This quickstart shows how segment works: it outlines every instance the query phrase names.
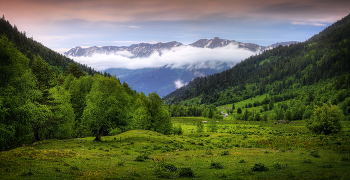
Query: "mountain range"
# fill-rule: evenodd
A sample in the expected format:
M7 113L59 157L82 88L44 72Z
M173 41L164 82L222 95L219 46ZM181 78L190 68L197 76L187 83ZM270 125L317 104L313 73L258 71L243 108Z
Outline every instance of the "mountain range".
M109 68L105 70L106 72L116 76L123 82L124 81L128 83L133 89L139 92L141 91L145 93L157 92L162 97L177 89L197 77L201 77L210 75L224 71L234 66L237 62L233 60L223 61L218 53L217 59L214 55L214 58L199 62L188 63L179 67L173 67L170 62L159 67L143 68L132 69L126 68ZM120 55L125 56L131 60L139 57L143 61L149 61L149 57L153 55L160 57L165 53L185 48L213 49L218 50L221 48L231 48L232 45L237 50L248 50L252 55L270 49L277 47L280 45L284 46L297 43L296 41L292 41L273 44L269 46L262 46L252 43L244 43L233 40L221 39L217 37L211 39L201 39L193 43L186 45L176 41L173 41L164 43L160 42L155 44L143 43L135 44L128 46L106 46L98 47L96 46L84 48L76 46L63 54L74 59L76 57L90 57L97 54L112 55ZM234 54L230 56L235 56Z

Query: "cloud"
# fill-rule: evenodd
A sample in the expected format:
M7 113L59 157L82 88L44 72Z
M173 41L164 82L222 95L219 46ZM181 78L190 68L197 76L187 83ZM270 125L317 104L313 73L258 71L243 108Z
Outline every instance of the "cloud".
M297 22L299 21L295 21L290 24L297 25L304 25L319 26L326 26L328 25L324 23L312 22L299 22L301 21Z
M133 28L140 28L142 26L128 26L126 27Z
M173 68L183 68L192 69L209 68L213 69L222 67L224 63L229 64L232 66L236 63L260 52L253 52L249 50L241 48L234 44L231 44L226 46L218 48L213 49L207 48L200 48L188 46L182 46L173 48L170 50L163 50L160 56L158 52L155 52L146 58L132 58L132 54L126 51L122 51L112 55L100 54L94 54L90 57L69 57L80 63L85 64L94 68L99 71L111 68L120 68L133 69L166 67Z
M178 89L188 84L186 83L184 83L183 80L179 79L178 79L174 81L174 83L177 89Z

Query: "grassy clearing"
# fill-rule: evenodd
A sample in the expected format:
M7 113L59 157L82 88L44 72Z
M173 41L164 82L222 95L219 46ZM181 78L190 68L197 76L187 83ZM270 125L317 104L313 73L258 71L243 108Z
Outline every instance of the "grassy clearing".
M179 136L166 136L152 131L138 130L129 131L115 136L107 136L102 138L103 142L95 142L92 137L62 140L53 140L41 141L42 145L21 147L8 151L0 152L0 179L46 179L50 178L69 179L154 179L162 178L221 179L345 179L350 176L350 138L346 135L350 126L349 122L342 122L345 131L342 135L334 136L313 136L304 126L304 121L296 121L291 124L276 124L270 121L264 122L250 122L227 120L217 122L218 132L196 132L196 124L200 121L208 121L208 119L197 117L188 117L184 118L173 118L173 122L184 129L184 134Z

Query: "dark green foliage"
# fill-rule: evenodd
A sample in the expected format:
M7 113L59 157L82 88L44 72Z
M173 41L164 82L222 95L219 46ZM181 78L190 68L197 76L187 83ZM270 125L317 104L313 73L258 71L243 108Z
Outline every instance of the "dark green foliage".
M173 126L173 134L175 135L179 135L183 134L183 130L181 126L182 125L176 125L178 126Z
M262 163L255 163L251 170L254 171L262 171L260 172L264 171L268 171L270 169L268 168Z
M302 163L311 163L313 162L309 159L304 159L303 158Z
M10 42L14 44L18 50L20 52L24 55L30 60L30 64L32 64L36 57L39 56L52 67L54 72L57 74L59 74L67 70L68 65L75 62L73 60L66 57L46 47L39 42L27 37L25 32L20 32L16 26L12 26L9 21L5 20L4 17L0 19L0 36L4 36L8 37ZM83 71L88 72L89 75L92 75L98 72L91 68L81 64L77 63L78 67Z
M219 155L223 156L230 155L229 151L224 151Z
M223 169L224 167L221 163L217 162L211 162L210 166L208 167L211 169Z
M239 163L243 163L247 162L243 159L239 161Z
M318 152L318 150L312 150L311 152L310 150L310 155L314 157L320 157L320 156Z
M197 123L197 132L204 132L204 126L202 122L201 121Z
M270 95L260 103L264 105L269 104L268 109L274 109L270 101L275 103L291 99L298 97L304 106L308 105L311 106L329 101L325 99L331 99L332 104L339 104L349 96L349 93L345 90L349 88L350 80L349 76L350 68L349 50L350 46L350 22L349 24L350 14L344 18L333 24L317 35L304 42L287 46L280 46L262 53L258 55L250 57L239 63L229 70L206 77L198 77L185 86L164 97L165 102L170 104L184 101L189 102L193 100L200 100L199 104L213 104L217 106L224 104L234 103L251 98L257 95L265 94ZM321 84L327 80L333 85L326 88L311 89L309 85L314 85ZM304 117L299 111L296 115L292 115L292 119ZM332 94L338 94L334 97L330 96ZM341 109L347 110L347 106ZM307 115L303 118L309 118Z
M288 166L287 165L279 163L280 162L275 162L273 165L274 168L277 169L284 169Z
M242 109L240 107L237 109L237 113L240 114L242 113Z
M190 168L192 167L183 167L185 168L180 168L179 172L179 176L182 177L194 177L194 173L192 169Z
M141 155L140 155L135 158L135 162L136 161L142 162L148 159L150 159L149 156L150 155L146 153Z
M340 132L341 128L339 121L342 119L343 115L342 111L337 107L339 106L333 105L323 104L323 106L321 107L316 106L314 111L312 115L308 121L307 122L307 128L311 131L318 134L324 133L325 134L335 134L339 132Z
M81 76L85 76L85 74L79 67L76 63L71 63L68 68L68 70L63 74L65 75L72 74L75 78L79 79Z

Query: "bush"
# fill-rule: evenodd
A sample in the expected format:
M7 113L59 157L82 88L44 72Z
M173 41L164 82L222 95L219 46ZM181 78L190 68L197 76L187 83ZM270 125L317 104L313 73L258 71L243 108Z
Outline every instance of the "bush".
M181 126L179 125L177 126L173 126L173 131L174 135L179 135L183 134L183 130Z
M220 154L221 156L230 155L229 151L225 150L227 151L224 151Z
M310 152L310 155L314 157L320 157L319 153L318 155L318 150L314 150Z
M223 169L224 168L222 164L218 162L211 162L210 167L210 169L214 169L212 168L217 169Z
M186 167L184 168L180 168L179 175L181 177L193 177L194 175L193 171L192 171L191 167Z
M252 166L252 171L268 171L269 169L262 163L255 163L253 167Z
M147 160L145 159L149 159L149 155L146 153L141 155L140 155L135 158L135 161L137 161L141 162Z
M240 108L238 108L237 111L238 114L241 114L242 113L242 109Z
M330 134L334 134L340 132L341 128L341 126L339 122L341 120L343 116L343 112L335 105L331 105L323 104L323 106L321 107L316 106L310 118L307 122L307 128L311 131L317 134L321 134L323 132L325 135Z
M311 163L313 162L309 159L304 159L303 158L302 163Z

